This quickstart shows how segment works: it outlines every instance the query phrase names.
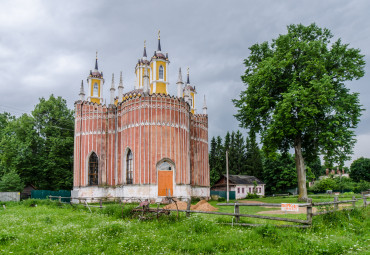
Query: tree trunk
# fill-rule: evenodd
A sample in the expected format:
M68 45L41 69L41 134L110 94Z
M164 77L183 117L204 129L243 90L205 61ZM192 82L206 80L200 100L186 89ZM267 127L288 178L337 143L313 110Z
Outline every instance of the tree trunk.
M304 162L304 160L302 154L301 143L301 139L302 138L298 137L295 140L294 148L295 150L295 160L297 173L298 181L298 190L299 192L298 201L306 201L307 199L306 177Z

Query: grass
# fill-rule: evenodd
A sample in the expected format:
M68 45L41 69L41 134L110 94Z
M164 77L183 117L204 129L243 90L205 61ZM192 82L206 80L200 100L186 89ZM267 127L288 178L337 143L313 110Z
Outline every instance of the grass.
M27 200L20 203L6 203L7 209L0 208L0 254L154 254L212 254L216 253L239 254L370 254L369 237L369 209L358 209L350 211L344 211L315 217L311 229L287 229L277 228L270 225L254 228L221 225L216 223L226 221L231 222L232 217L194 214L188 219L182 213L178 221L175 215L164 216L159 220L140 221L136 218L131 218L130 210L133 206L126 206L124 210L118 205L111 204L103 209L92 208L93 214L82 206L72 206L44 200ZM256 207L240 207L243 213L253 214L260 210ZM221 207L221 211L233 212L233 207ZM253 219L242 219L254 223L262 221ZM284 200L284 198L274 198L273 202ZM269 199L262 199L262 202L273 201ZM212 206L216 206L217 202L211 201ZM276 208L264 208L269 209L276 210ZM293 215L299 217L303 215Z

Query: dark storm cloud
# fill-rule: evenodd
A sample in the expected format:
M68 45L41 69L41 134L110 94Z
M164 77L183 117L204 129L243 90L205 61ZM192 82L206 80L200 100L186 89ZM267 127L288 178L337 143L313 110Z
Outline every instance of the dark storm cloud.
M186 68L190 67L190 82L197 87L197 108L200 113L203 102L203 95L206 95L209 117L209 136L224 135L227 130L238 130L238 123L233 116L237 111L230 100L238 97L241 90L245 88L239 77L244 73L243 59L248 57L250 45L276 38L279 34L286 33L286 25L300 23L307 25L315 21L319 26L329 28L335 36L352 47L361 49L363 54L370 54L370 25L368 13L370 5L369 1L170 1L24 1L2 1L0 12L0 68L2 75L0 101L0 111L9 111L15 114L23 111L29 112L38 101L38 97L47 97L51 94L64 97L71 108L77 98L81 80L86 80L89 70L94 67L95 51L98 49L99 67L104 73L106 81L105 94L107 98L112 72L118 77L119 71L123 71L125 91L132 90L134 81L134 67L138 58L142 55L143 41L147 40L148 56L152 55L157 46L157 30L161 29L162 50L169 53L170 61L170 94L176 94L177 71L181 66L185 77ZM370 157L364 145L370 143L370 114L366 111L357 130L359 142L355 149L355 157L362 156ZM361 94L361 102L365 109L370 109L369 66L366 66L366 76L358 81L348 83L348 88Z

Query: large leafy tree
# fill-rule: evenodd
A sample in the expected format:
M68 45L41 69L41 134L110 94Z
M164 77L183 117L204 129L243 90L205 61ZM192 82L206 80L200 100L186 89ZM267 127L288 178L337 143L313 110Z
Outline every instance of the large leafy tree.
M353 161L350 167L350 176L354 181L359 182L363 180L364 181L370 182L370 158L366 158L362 157L358 159Z
M264 166L263 167L263 179L266 185L266 193L271 194L282 193L286 193L288 189L296 187L297 183L297 173L295 169L295 164L293 156L289 153L285 153L281 154L277 153L273 157L265 158L263 162Z
M305 200L307 196L305 166L305 159L313 158L322 153L325 160L329 165L335 162L343 163L351 153L355 142L353 129L357 127L361 113L358 94L350 93L344 82L361 78L364 74L364 56L360 54L360 50L351 48L347 44L343 44L340 39L334 42L330 41L333 36L329 30L320 28L315 24L306 26L300 25L288 25L288 34L280 35L270 43L255 44L250 49L250 55L244 62L246 69L242 79L247 86L246 90L241 92L240 99L234 100L234 104L239 108L236 118L240 121L242 127L249 128L252 133L260 133L264 151L270 154L277 150L284 151L294 148L299 192L299 200Z
M69 189L72 187L73 175L73 164L74 122L73 111L67 108L66 101L60 97L55 97L51 95L48 100L41 98L39 103L32 112L35 123L35 127L39 135L42 139L42 150L40 159L42 163L40 170L44 178L40 186L46 189Z

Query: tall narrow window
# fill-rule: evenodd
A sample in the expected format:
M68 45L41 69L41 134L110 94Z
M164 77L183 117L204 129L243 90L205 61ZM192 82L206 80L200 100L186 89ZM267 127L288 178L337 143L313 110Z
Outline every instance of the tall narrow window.
M164 69L162 65L160 65L159 70L159 79L162 80L164 79Z
M93 152L90 157L89 160L89 185L98 185L98 159L97 155Z
M98 97L99 96L98 93L99 88L97 83L94 83L93 90L93 96Z
M132 184L133 182L133 158L132 151L129 149L127 153L126 161L127 177L127 184Z

